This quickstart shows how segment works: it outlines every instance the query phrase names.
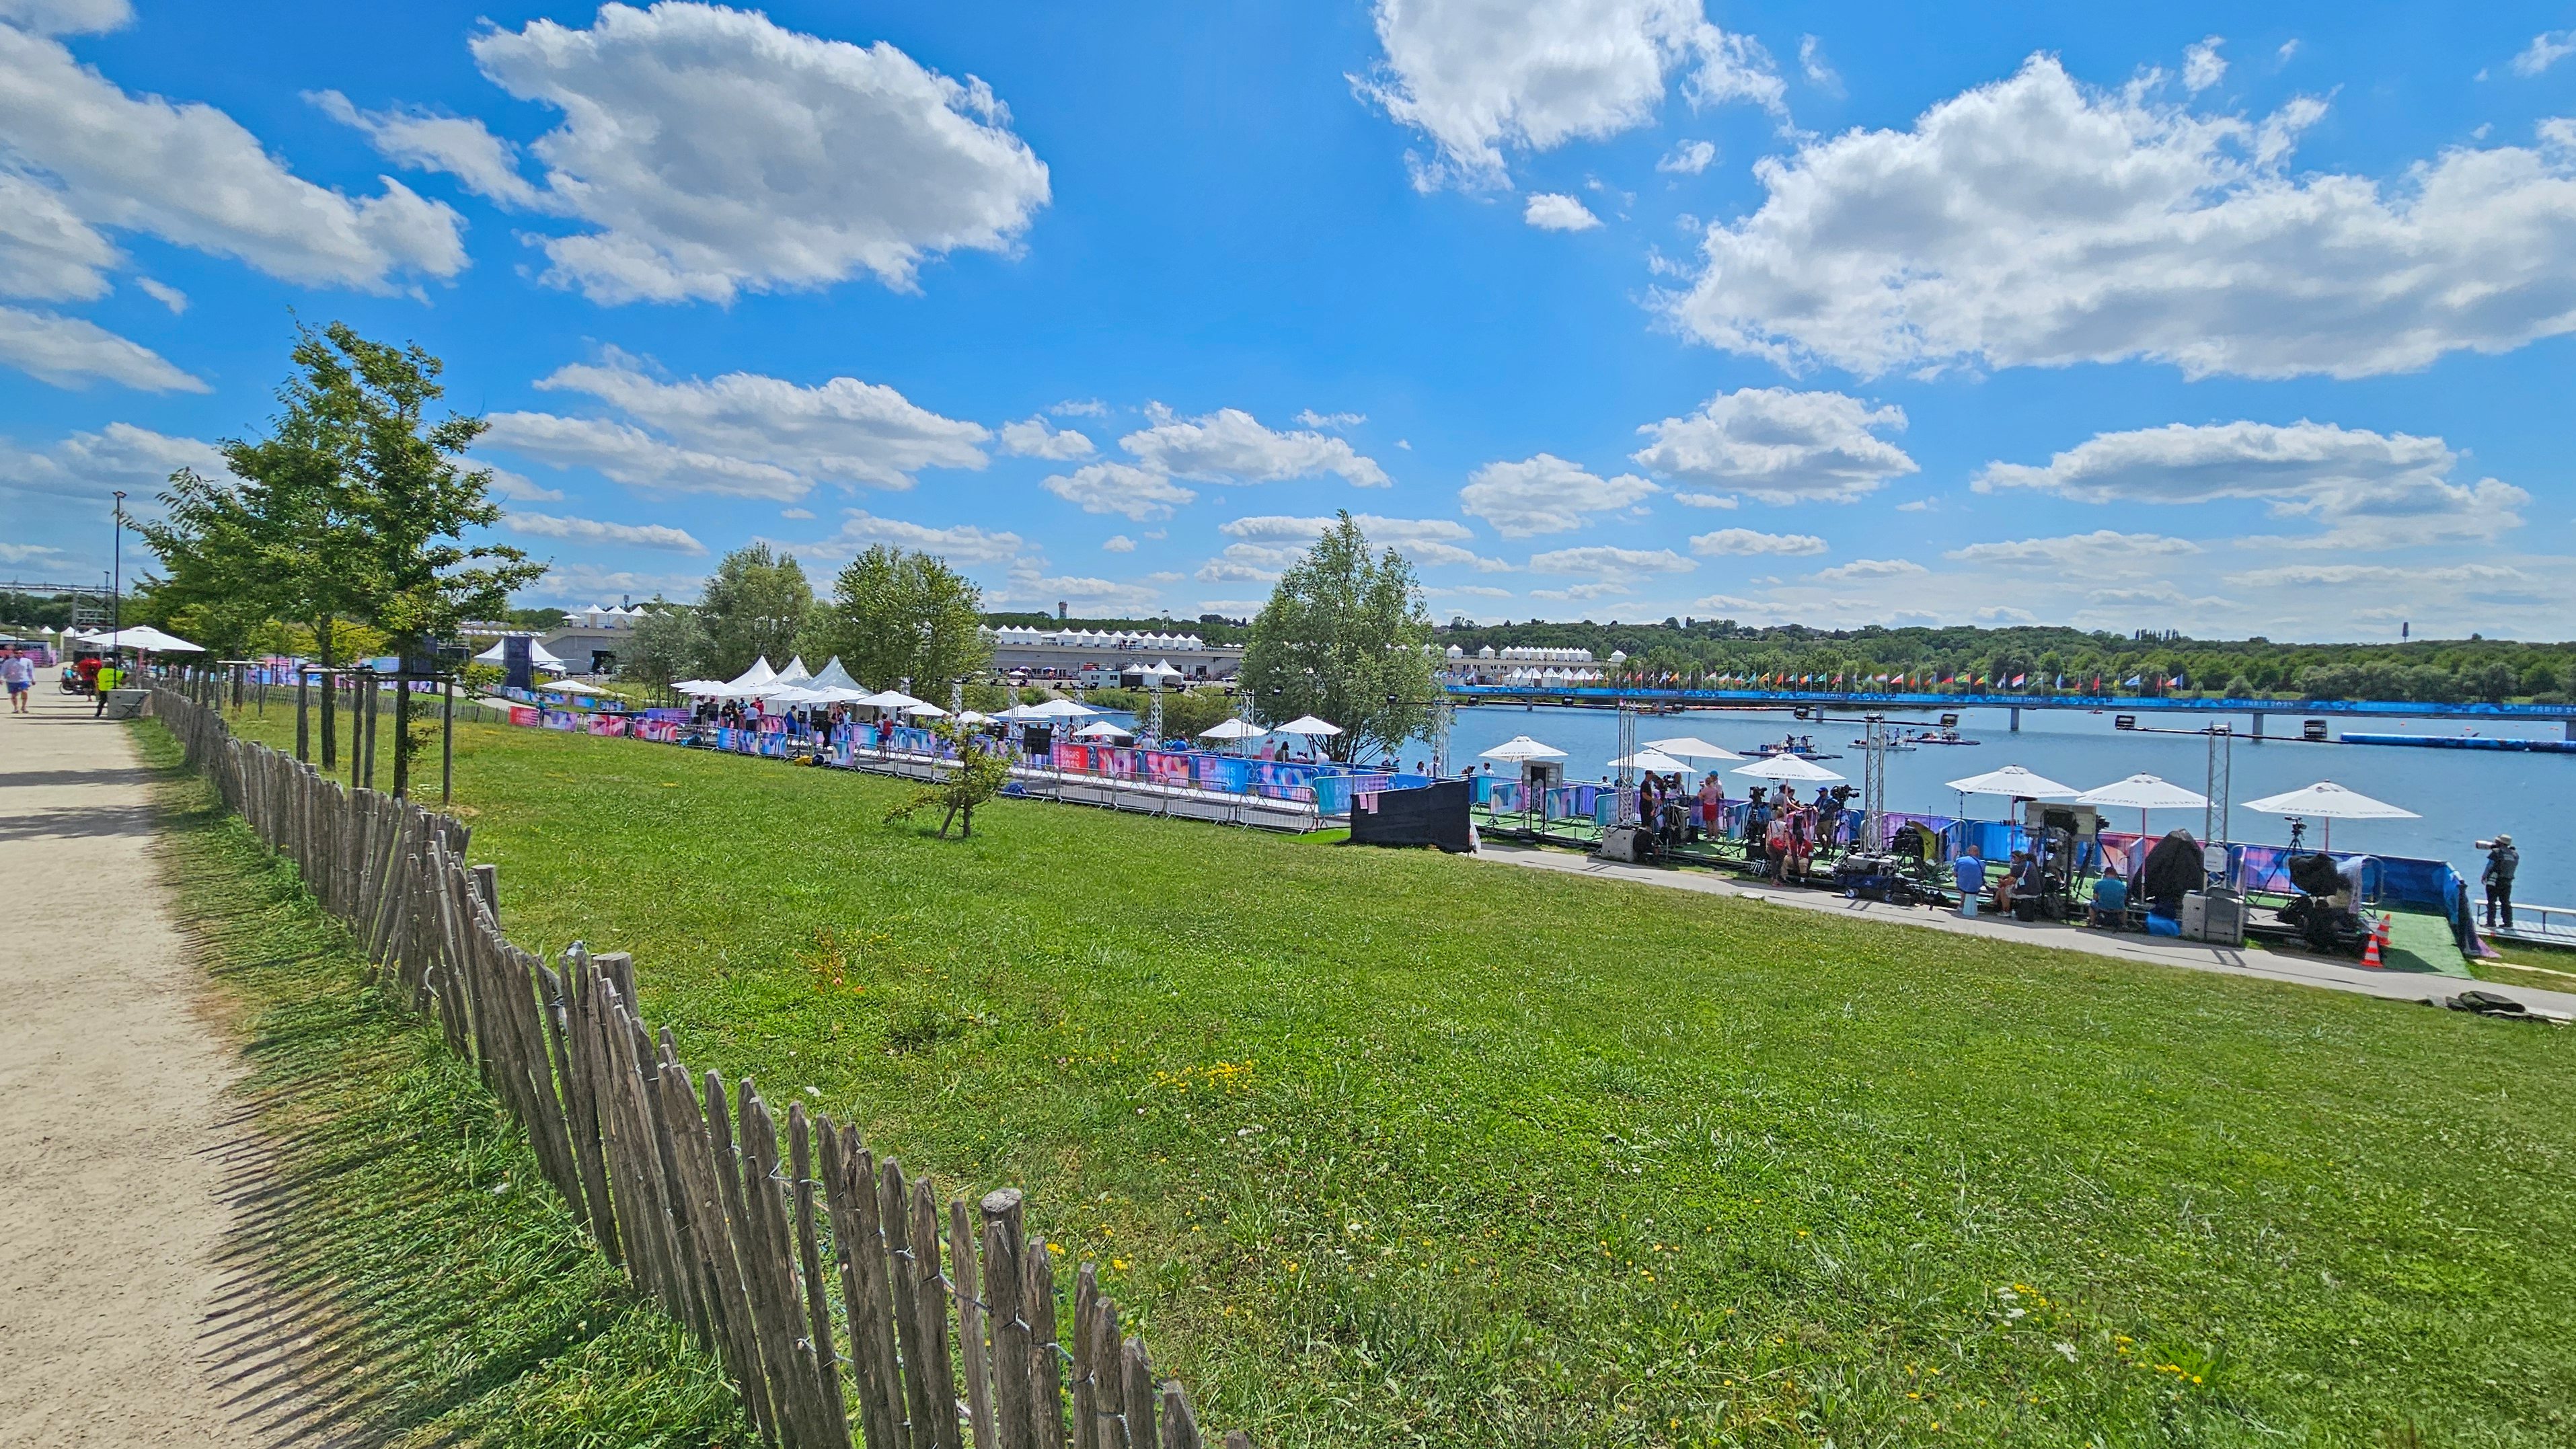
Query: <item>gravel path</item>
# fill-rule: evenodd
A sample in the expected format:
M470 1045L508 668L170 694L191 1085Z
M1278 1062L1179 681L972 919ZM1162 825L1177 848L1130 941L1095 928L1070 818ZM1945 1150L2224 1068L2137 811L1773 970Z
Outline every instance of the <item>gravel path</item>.
M227 1179L243 1148L226 1090L239 1070L175 923L170 896L151 851L155 823L148 782L123 725L91 719L88 701L62 697L42 679L32 715L0 714L0 1120L0 1445L247 1445L256 1441L221 1382L235 1371L215 1364L227 1287L238 1280L219 1260L233 1212Z

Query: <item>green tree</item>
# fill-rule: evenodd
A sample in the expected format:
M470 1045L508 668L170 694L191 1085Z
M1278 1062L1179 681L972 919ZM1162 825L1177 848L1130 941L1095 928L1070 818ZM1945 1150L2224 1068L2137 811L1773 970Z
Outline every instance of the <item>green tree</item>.
M879 544L858 555L836 577L828 624L830 647L853 675L873 689L892 688L908 680L910 692L944 706L949 682L979 674L990 666L991 646L982 629L980 589L935 556Z
M754 543L727 553L706 582L696 616L707 637L707 649L699 664L712 678L731 679L761 657L780 667L786 663L815 606L814 594L804 572L794 556L773 552L766 544Z
M951 823L959 823L961 838L971 837L972 814L976 806L990 800L1009 782L1009 759L973 730L952 719L937 722L936 732L958 749L958 760L946 778L924 786L912 798L889 809L886 821L907 820L920 809L937 806L945 808L938 834L944 838Z
M356 445L344 474L340 500L352 541L348 572L361 616L389 636L397 655L406 659L425 655L436 642L452 637L467 618L502 611L513 591L543 575L545 567L509 545L464 542L465 531L497 523L502 510L489 498L490 470L460 466L459 460L489 425L482 418L452 413L433 421L428 409L443 396L442 362L419 346L369 342L343 323L333 323L318 337L308 331L295 354L310 378L351 428ZM421 743L412 729L412 692L396 691L393 793L406 794L411 762Z
M619 676L664 686L697 672L711 652L711 640L694 606L658 603L634 625L632 645L620 655Z
M1431 625L1411 563L1392 547L1373 557L1363 532L1346 510L1284 574L1252 627L1241 673L1258 721L1275 725L1308 713L1327 719L1345 732L1326 741L1327 754L1341 762L1393 753L1428 727L1436 707Z

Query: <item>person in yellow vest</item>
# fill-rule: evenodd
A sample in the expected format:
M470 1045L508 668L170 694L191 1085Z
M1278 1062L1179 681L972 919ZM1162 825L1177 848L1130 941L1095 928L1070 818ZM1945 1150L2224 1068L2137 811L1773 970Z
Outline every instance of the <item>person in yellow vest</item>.
M105 705L111 692L123 684L125 672L116 658L111 657L103 663L96 676L94 718L103 716Z

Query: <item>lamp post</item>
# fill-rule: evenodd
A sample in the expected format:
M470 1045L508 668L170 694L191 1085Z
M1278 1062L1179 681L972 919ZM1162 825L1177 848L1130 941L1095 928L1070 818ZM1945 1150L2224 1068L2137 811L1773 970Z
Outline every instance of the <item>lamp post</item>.
M121 560L122 504L127 494L122 490L115 490L113 494L114 501L112 551L113 566L111 592L111 636L121 631Z

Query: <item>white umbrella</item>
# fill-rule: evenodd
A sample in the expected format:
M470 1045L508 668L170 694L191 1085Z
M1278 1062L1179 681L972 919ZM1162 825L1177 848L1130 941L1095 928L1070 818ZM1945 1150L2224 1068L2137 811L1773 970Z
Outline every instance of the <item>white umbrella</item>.
M1950 788L1965 793L1991 794L2020 799L2071 799L2078 795L2078 791L2017 765L2008 765L1994 771L1948 782Z
M2305 788L2242 803L2239 808L2292 818L2311 817L2327 821L2325 839L2329 844L2332 819L2420 819L2417 813L2377 800L2326 780Z
M1344 732L1341 728L1312 715L1307 715L1276 727L1277 732L1315 737L1326 737L1339 735Z
M1567 758L1565 752L1523 735L1516 737L1482 753L1481 757L1515 763L1523 763L1535 760L1551 760Z
M2075 796L2075 803L2101 807L2137 808L2141 815L2141 837L2147 834L2146 812L2156 809L2206 808L2208 797L2150 774L2141 773Z
M1230 718L1207 730L1201 731L1198 738L1234 741L1260 737L1267 732L1260 727L1238 718Z
M1097 714L1101 711L1075 701L1066 699L1052 699L1027 708L1027 712L1022 718L1039 719L1080 718Z
M109 647L127 648L155 652L203 652L202 647L148 625L128 626L111 634L105 633L93 636L88 642Z
M1735 770L1730 773L1782 782L1814 782L1841 781L1846 777L1795 756L1786 754L1767 758Z
M925 702L902 692L889 689L875 694L863 696L853 702L862 705L883 710L900 711L924 704Z
M949 711L933 704L925 703L917 703L900 710L904 714L918 718L949 718Z
M1614 759L1609 763L1616 769L1635 769L1655 774L1673 774L1695 770L1695 767L1656 748L1646 747L1630 755Z
M997 717L969 709L955 716L960 723L966 725L976 725L997 722Z
M1740 754L1709 743L1696 737L1685 736L1644 742L1640 750L1656 750L1681 759L1725 760L1738 760L1746 758Z
M1115 738L1124 739L1133 737L1131 733L1106 720L1100 720L1073 731L1074 738L1097 739Z

